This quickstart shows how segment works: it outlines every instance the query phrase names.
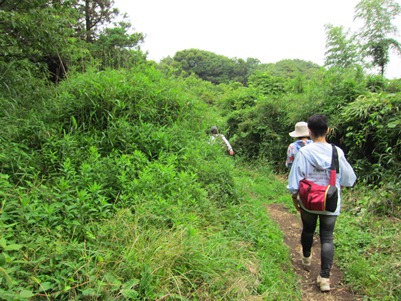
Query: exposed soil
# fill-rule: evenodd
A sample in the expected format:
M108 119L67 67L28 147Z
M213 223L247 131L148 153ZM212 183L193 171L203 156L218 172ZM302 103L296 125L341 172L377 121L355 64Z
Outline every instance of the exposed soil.
M312 249L312 265L308 269L303 266L300 257L301 244L300 246L301 222L300 216L289 212L285 207L279 204L269 204L267 208L268 213L273 220L279 225L284 235L284 240L291 252L293 268L297 275L299 275L299 279L302 291L302 301L313 301L317 300L330 301L334 300L343 301L353 300L354 301L360 301L362 299L352 293L350 289L343 284L343 274L339 268L334 264L331 273L331 292L322 293L316 284L316 279L320 271L320 243L318 235L315 235L314 242Z

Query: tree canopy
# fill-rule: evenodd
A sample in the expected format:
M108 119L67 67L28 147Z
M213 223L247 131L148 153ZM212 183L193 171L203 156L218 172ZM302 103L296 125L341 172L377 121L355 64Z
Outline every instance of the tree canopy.
M355 18L363 21L363 26L359 32L359 36L362 42L362 49L365 54L372 59L372 65L379 68L381 74L383 75L386 67L390 60L389 49L393 46L401 55L401 48L399 43L395 38L398 32L397 26L393 22L397 16L399 16L401 12L401 5L394 0L361 0L356 7Z
M81 66L98 60L102 66L111 65L104 60L121 60L123 54L126 62L133 63L128 57L140 59L144 57L133 50L139 51L139 43L143 42L144 37L142 33L129 33L132 25L128 22L112 23L120 13L114 6L114 1L99 0L93 1L62 1L40 0L29 1L27 0L17 1L8 0L0 2L0 46L2 50L0 57L0 66L1 74L4 75L3 84L18 90L15 86L6 84L12 79L22 75L22 70L26 70L29 75L46 77L57 83L69 67L80 65L81 70L86 67Z
M352 35L349 30L346 33L343 26L334 26L330 24L325 24L326 36L326 43L325 62L325 66L329 67L349 68L360 63L360 57L358 51L360 47L357 43L355 35Z

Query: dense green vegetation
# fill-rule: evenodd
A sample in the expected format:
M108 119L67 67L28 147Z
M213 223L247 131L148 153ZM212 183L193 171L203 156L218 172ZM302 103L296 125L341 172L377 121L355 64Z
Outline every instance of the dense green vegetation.
M401 299L399 225L401 182L401 80L388 80L382 74L388 52L380 59L378 49L388 50L390 28L373 37L363 48L374 56L374 64L380 68L378 76L367 71L367 64L352 50L359 45L342 44L344 52L330 47L343 40L344 32L328 25L329 43L327 67L300 60L285 60L272 64L264 64L253 58L242 60L195 49L184 50L158 63L147 60L139 45L143 40L142 33L131 33L129 22L115 22L119 12L113 8L113 1L36 1L1 1L0 6L1 29L0 44L4 50L0 56L0 197L0 300L241 300L255 298L266 300L300 300L301 292L291 267L289 254L278 228L266 215L264 204L274 202L283 203L293 210L285 188L285 153L294 124L317 112L329 115L332 129L329 138L344 149L358 176L357 186L346 193L346 207L338 225L336 244L338 261L345 273L347 284L367 300L396 300ZM218 145L208 144L207 130L215 124L230 140L236 152L235 158L227 157ZM358 17L364 18L365 6L371 2L361 1ZM398 5L386 15L398 14Z

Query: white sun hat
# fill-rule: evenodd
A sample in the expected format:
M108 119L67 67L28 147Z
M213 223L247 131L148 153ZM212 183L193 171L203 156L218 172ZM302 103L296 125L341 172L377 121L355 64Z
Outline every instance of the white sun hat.
M293 137L309 137L309 132L308 127L306 122L297 122L295 125L295 130L289 133L290 136Z

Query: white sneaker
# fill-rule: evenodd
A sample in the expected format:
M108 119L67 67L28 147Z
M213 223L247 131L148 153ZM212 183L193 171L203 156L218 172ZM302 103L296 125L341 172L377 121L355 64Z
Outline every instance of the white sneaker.
M330 291L330 279L328 278L324 278L319 275L317 278L317 284L322 292L326 292Z
M303 254L302 250L300 251L301 259L303 266L309 266L307 267L311 266L312 256L312 252L309 257L308 257L303 256Z

